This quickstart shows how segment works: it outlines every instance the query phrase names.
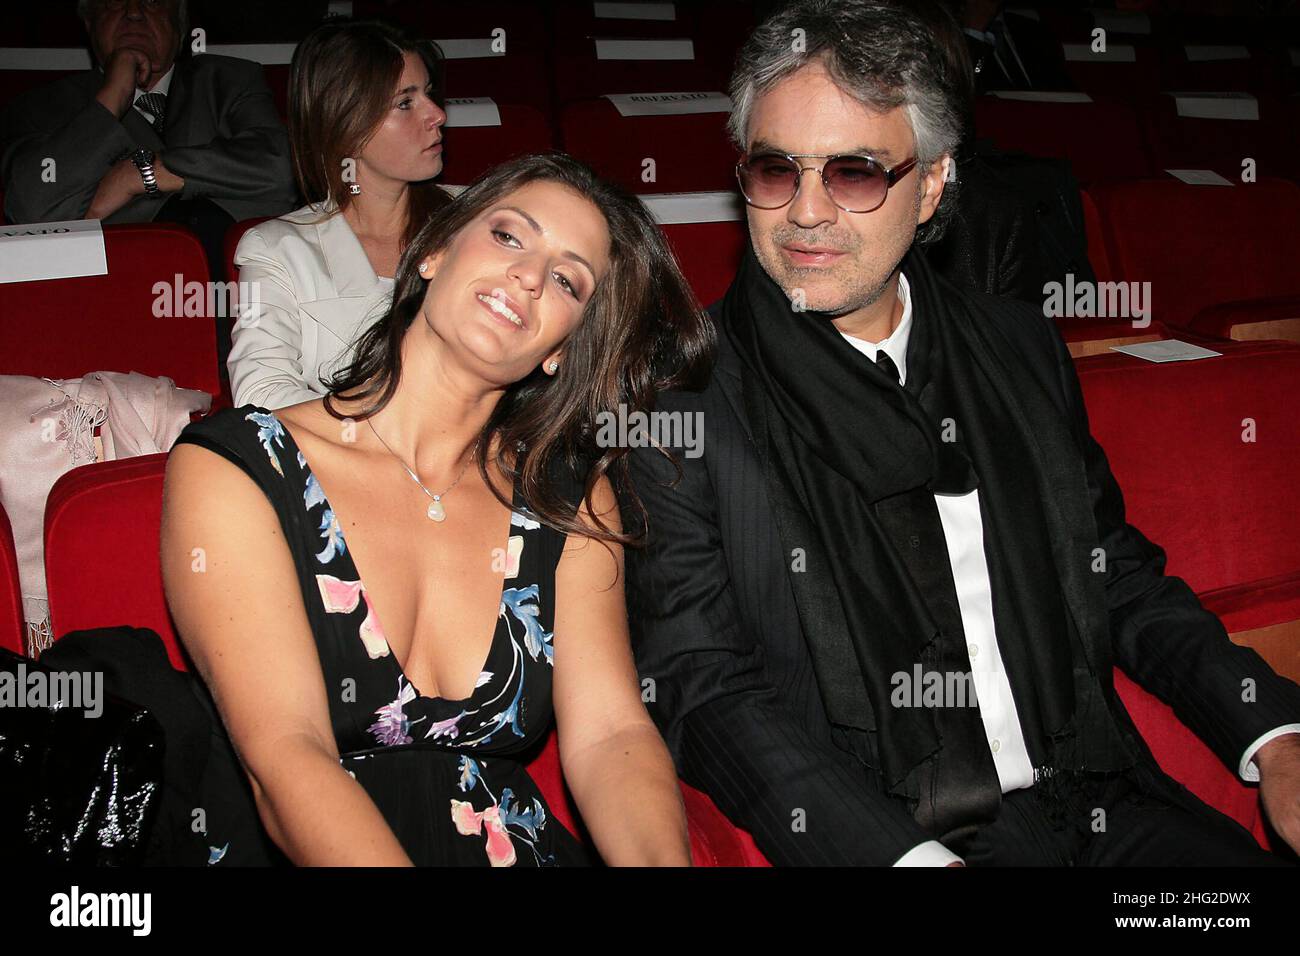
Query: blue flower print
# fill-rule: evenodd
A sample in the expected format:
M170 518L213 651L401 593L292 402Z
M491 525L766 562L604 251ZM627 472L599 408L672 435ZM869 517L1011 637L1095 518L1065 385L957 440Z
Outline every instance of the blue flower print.
M253 422L258 426L258 437L267 453L271 464L278 474L283 477L283 471L272 445L273 440L278 447L283 448L284 429L278 419L272 414L257 412L249 412L244 419Z
M506 589L503 593L500 615L504 616L507 610L525 627L525 646L534 661L539 660L539 655L544 653L546 663L553 665L553 633L545 630L542 626L538 616L541 609L537 603L525 604L530 599L535 602L538 600L538 585L534 584L521 589Z

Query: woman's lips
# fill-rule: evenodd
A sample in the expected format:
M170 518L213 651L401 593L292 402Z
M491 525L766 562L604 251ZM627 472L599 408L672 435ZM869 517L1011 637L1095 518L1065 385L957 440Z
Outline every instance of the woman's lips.
M485 311L499 324L513 331L520 332L525 331L527 327L526 322L522 315L519 316L524 325L518 325L508 318L495 310L486 302L476 294L475 299ZM509 303L502 300L498 300L509 307ZM511 307L512 311L518 312Z

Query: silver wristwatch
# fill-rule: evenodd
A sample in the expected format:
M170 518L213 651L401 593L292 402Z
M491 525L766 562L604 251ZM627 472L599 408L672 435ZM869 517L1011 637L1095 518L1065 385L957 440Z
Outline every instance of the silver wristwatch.
M131 153L130 158L140 174L147 194L152 195L158 194L159 190L153 167L155 155L152 151L146 148L141 148Z

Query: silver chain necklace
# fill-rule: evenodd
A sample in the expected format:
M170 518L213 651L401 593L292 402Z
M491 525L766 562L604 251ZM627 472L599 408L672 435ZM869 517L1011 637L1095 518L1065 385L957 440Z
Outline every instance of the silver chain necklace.
M469 459L462 467L460 472L452 484L440 494L432 493L416 474L379 434L375 428L371 419L367 416L366 420L375 436L402 466L412 479L431 500L426 512L428 518L436 522L443 522L446 516L445 507L440 500L453 489L462 479L468 468L469 463L474 459L480 442L476 442Z

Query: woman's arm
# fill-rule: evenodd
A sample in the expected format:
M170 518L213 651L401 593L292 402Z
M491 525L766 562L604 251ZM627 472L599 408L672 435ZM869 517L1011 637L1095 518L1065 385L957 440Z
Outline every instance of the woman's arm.
M232 330L232 343L227 365L235 407L250 403L273 410L322 397L309 386L304 365L302 319L297 291L287 265L269 245L258 228L254 227L244 234L236 250L235 261L241 286L249 291L253 304L243 303Z
M673 762L642 701L630 646L623 588L622 549L571 535L556 570L554 697L561 762L566 781L603 860L610 865L690 865L690 847L683 802ZM594 511L612 528L620 528L617 505L608 480L602 479L593 492ZM586 524L595 525L586 507L579 513Z
M205 448L182 443L171 452L166 470L161 540L161 559L166 599L183 641L214 698L252 787L259 813L274 842L299 865L411 865L405 853L368 793L341 766L332 731L324 681L292 558L273 507L253 482L235 465Z

